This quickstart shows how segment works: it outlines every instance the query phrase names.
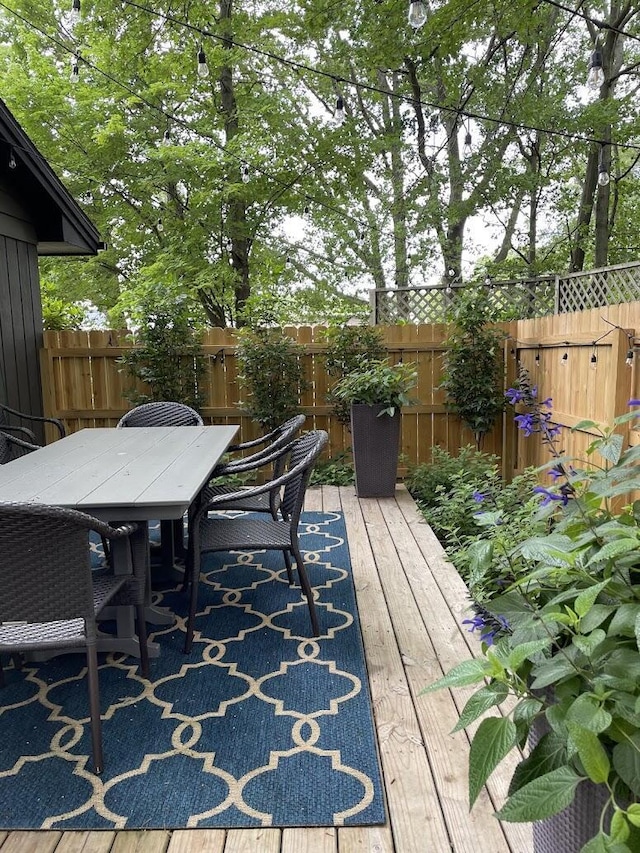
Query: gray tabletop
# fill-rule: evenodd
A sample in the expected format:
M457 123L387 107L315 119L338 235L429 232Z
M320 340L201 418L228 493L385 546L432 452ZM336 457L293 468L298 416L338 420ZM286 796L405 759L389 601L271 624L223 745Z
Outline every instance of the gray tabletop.
M106 428L84 429L0 467L0 501L25 501L51 504L78 509L105 520L140 520L180 518L206 481L237 432L238 426L218 426L188 427L180 426L126 429Z

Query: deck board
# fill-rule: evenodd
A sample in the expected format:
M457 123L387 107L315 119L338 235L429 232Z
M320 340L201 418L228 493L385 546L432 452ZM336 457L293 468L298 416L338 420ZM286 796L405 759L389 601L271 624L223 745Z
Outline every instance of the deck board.
M469 740L464 732L449 734L470 691L421 693L422 688L454 664L479 652L479 644L460 626L468 603L465 586L403 486L397 489L395 499L357 499L353 487L321 487L308 491L306 508L313 511L344 511L368 670L389 817L385 826L325 828L206 829L166 831L63 832L0 832L0 853L381 853L532 853L531 829L528 824L500 824L492 814L503 801L515 759L506 760L495 773L470 814L467 803L467 763Z

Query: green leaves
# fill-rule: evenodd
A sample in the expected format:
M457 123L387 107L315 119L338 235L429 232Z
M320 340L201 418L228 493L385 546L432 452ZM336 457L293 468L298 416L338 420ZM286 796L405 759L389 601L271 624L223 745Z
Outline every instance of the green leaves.
M422 690L421 693L431 692L438 689L449 687L456 687L465 686L480 681L487 675L490 670L490 665L483 659L466 660L459 664L444 676Z
M465 728L492 707L498 705L506 699L508 694L508 689L506 685L499 682L495 682L486 686L475 693L467 702L453 731L455 732Z
M623 742L616 745L613 750L613 765L620 778L626 783L636 796L640 796L640 733L636 733Z
M499 762L504 758L517 742L517 729L511 718L495 717L484 719L478 728L471 744L469 760L469 803L471 809L484 784Z
M563 766L534 779L514 793L496 815L500 819L510 822L527 822L544 819L558 813L568 806L574 799L575 791L582 778L570 766Z
M574 723L568 722L568 730L571 738L578 751L579 758L589 778L596 784L607 782L611 766L608 756L597 735L593 732Z

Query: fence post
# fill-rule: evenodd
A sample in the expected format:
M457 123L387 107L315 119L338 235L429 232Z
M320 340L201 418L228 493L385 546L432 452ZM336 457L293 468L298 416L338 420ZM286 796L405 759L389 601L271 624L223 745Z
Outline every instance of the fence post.
M628 409L628 402L632 395L632 371L626 364L627 353L633 332L617 328L611 333L612 341L612 364L613 370L606 376L604 390L605 410L607 414L606 423L611 424L614 418L625 413ZM616 430L628 440L629 430L629 424L623 424Z

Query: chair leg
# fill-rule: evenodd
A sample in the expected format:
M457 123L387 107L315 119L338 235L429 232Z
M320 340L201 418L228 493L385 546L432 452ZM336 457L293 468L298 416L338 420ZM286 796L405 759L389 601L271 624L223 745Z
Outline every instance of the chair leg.
M140 672L144 678L149 678L149 657L147 631L145 616L145 605L142 603L136 606L136 613L137 631L140 650Z
M189 560L191 565L189 573L190 577L191 588L189 610L187 621L184 650L185 655L191 652L194 632L194 626L197 604L200 568L200 560L198 559L196 568L196 562L195 555L191 552Z
M90 714L94 771L97 775L102 772L104 763L103 758L102 735L100 709L97 652L95 641L87 645L87 657L88 683Z
M285 550L283 553L286 566L289 583L290 587L294 585L294 580L291 563L291 560L289 552Z
M299 548L297 544L292 544L291 549L295 559L301 585L307 599L311 621L313 634L316 637L320 635L319 625L313 593Z

